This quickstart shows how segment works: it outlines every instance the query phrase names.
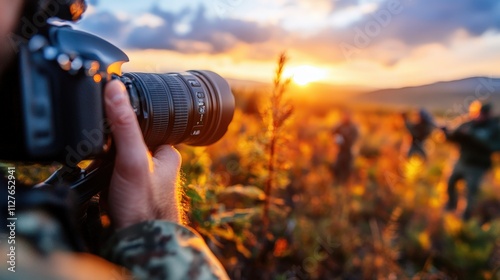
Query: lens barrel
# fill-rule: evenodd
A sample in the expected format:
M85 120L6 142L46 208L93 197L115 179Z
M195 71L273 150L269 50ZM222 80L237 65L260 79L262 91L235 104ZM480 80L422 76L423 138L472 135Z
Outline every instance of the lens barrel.
M193 70L182 73L153 74L149 73L126 73L121 78L128 91L132 106L137 115L146 144L152 149L165 144L176 144L183 143L196 146L205 146L216 142L225 134L233 116L235 104L234 97L226 80L214 72Z

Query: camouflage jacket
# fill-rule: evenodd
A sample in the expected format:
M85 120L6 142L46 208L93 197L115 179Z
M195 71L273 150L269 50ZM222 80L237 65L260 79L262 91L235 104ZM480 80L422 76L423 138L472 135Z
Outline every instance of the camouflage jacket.
M111 239L104 251L104 256L109 260L130 270L137 279L228 279L227 275L219 262L209 249L201 237L186 227L176 224L163 221L151 221L138 224L125 229L115 234Z
M7 209L2 207L0 215L2 226L0 230L0 279L104 279L108 280L129 279L229 279L221 264L211 252L202 238L195 232L183 226L165 221L150 221L137 224L114 233L106 242L102 249L102 257L77 250L76 233L69 228L60 216L68 215L59 207L53 205L49 207L40 207L26 211L16 211L16 220L8 220Z

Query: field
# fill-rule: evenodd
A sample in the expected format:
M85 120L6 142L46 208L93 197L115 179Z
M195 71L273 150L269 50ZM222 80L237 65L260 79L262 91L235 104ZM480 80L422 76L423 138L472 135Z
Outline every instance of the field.
M285 92L280 100L273 99L270 88L246 86L235 88L236 109L233 121L225 137L217 143L208 147L178 146L183 158L182 164L184 199L188 223L202 235L226 269L231 279L444 279L500 279L500 155L494 155L494 167L483 181L480 199L473 219L463 221L459 214L443 211L447 200L446 183L458 155L457 148L446 141L440 130L435 130L426 144L429 159L425 162L406 156L410 139L403 122L399 108L338 105L334 100L317 98L304 87L302 94ZM361 134L355 148L356 154L352 179L349 184L337 185L330 170L339 150L332 136L332 128L337 126L344 110L350 110ZM22 180L30 184L46 177L55 167L44 168L29 166L17 166ZM467 117L453 114L453 119L445 118L445 109L434 112L439 124L454 127ZM459 212L464 209L464 199L459 202ZM276 145L271 159L271 143ZM467 189L462 184L459 188L463 194Z
M234 90L238 106L233 122L224 138L216 144L207 148L180 147L184 162L186 202L191 208L188 215L192 226L202 234L226 268L232 279L500 279L497 270L500 265L500 157L494 156L495 166L483 181L480 202L477 206L475 218L464 222L458 214L443 211L447 200L446 183L458 154L455 146L446 142L441 132L436 129L425 145L429 157L426 162L413 158L405 158L410 139L398 110L350 107L361 135L356 147L355 171L352 182L346 185L336 185L330 169L338 151L331 132L332 128L339 123L341 111L346 109L326 100L317 100L295 96L289 101L295 110L275 135L278 139L270 196L266 196L265 189L269 181L269 148L272 137L266 112L270 106L270 93L241 88ZM439 123L453 126L465 119L461 116L452 120L437 117ZM265 203L270 203L269 214L264 213ZM463 199L459 204L459 211L465 206ZM466 188L462 184L459 189L464 192Z

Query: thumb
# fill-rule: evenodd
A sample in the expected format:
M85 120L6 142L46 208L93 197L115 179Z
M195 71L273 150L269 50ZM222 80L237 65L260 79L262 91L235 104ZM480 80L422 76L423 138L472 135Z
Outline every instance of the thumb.
M106 85L105 92L105 108L108 119L111 125L111 128L117 150L117 156L122 158L135 159L139 157L143 157L147 150L136 116L131 106L125 86L120 81L111 81Z

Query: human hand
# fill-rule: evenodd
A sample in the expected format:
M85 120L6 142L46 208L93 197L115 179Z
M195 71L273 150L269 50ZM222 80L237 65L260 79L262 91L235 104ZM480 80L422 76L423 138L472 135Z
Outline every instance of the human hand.
M108 193L108 206L112 223L117 230L144 221L159 219L180 223L178 185L181 160L180 154L172 146L160 146L152 157L145 143L135 114L132 108L124 85L118 81L112 81L106 85L105 94L105 110L110 124L116 151L115 165Z

